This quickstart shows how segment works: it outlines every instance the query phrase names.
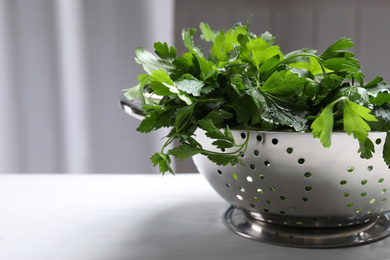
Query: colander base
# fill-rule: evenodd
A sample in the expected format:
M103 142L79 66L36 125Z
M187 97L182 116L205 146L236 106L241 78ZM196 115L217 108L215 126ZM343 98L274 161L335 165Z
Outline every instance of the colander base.
M384 213L378 216L375 220L362 224L344 227L322 228L314 228L294 227L270 223L257 220L238 208L231 206L225 213L223 218L226 226L235 233L244 237L262 242L285 246L307 248L332 248L358 245L376 241L390 235L390 212Z

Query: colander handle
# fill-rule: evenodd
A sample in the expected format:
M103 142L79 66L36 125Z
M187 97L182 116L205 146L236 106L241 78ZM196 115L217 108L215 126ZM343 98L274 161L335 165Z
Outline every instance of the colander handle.
M130 101L122 99L119 103L120 107L122 108L124 112L133 117L139 120L143 120L145 117L144 113L143 115L142 105L139 103L134 101Z

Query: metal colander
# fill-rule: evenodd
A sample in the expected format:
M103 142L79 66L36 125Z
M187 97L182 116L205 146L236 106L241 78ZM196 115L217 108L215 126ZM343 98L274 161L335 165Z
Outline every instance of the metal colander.
M225 213L225 222L232 230L247 237L267 242L290 245L319 247L349 245L378 239L387 235L389 231L388 220L389 201L386 196L390 191L390 170L382 158L382 147L387 133L371 132L369 136L375 144L375 153L371 159L362 159L358 153L359 145L353 137L341 132L332 134L332 146L324 149L318 139L314 139L311 133L250 131L248 150L241 157L246 166L217 166L202 155L194 156L193 160L198 170L218 193L223 198L233 206ZM216 150L202 131L197 131L197 140L207 149ZM237 141L246 139L246 132L234 130L233 135Z
M202 155L193 156L195 166L222 198L232 205L224 215L224 222L233 232L248 238L264 242L286 246L320 248L348 246L362 244L384 238L390 234L390 200L386 198L390 192L390 170L382 158L382 147L386 137L386 132L369 132L369 138L375 143L375 152L371 159L362 159L358 153L359 145L357 141L343 132L332 134L332 146L324 149L318 139L314 139L312 133L250 131L248 148L241 158L245 166L218 166ZM119 105L128 114L138 119L144 118L140 104L122 100ZM211 144L212 140L205 136L204 131L198 130L195 137L205 149L217 151ZM237 143L243 143L246 138L246 131L233 130L233 135Z

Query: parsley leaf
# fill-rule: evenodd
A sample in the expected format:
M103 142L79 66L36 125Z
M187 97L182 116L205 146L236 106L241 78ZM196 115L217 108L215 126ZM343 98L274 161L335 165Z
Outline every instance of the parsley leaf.
M319 138L324 147L330 147L333 130L343 131L357 139L360 155L364 158L371 158L376 147L369 138L369 131L390 131L390 89L380 76L364 84L365 75L361 72L359 62L348 49L354 45L350 39L343 38L330 45L321 55L315 50L304 48L284 54L277 45L273 45L275 40L271 33L266 32L258 36L249 31L249 22L244 26L238 23L225 31L215 31L206 23L200 23L201 39L211 43L211 48L204 54L201 48L194 43L197 30L191 28L182 30L182 41L188 51L178 56L176 48L165 43L158 42L154 43L154 54L139 46L135 51L135 61L141 65L145 72L137 77L137 84L133 87L125 90L125 97L130 100L141 100L143 112L145 117L137 128L139 132L146 133L165 127L171 128L162 149L151 157L152 164L159 167L161 172L173 172L170 166L172 156L182 160L200 153L218 165L244 165L239 156L248 148L250 129L267 131L288 130L299 132L311 132L314 138ZM198 141L195 133L199 128L211 140L212 150L204 149ZM388 133L383 146L383 157L386 163L390 164L390 137ZM247 130L246 139L236 142L231 129ZM168 147L175 140L179 140L179 145L167 151Z
M344 128L348 135L353 134L354 138L359 140L360 143L365 143L368 135L367 131L372 130L365 120L370 121L378 121L374 115L370 114L371 110L368 108L359 105L355 103L350 101L346 97L343 101L344 124Z

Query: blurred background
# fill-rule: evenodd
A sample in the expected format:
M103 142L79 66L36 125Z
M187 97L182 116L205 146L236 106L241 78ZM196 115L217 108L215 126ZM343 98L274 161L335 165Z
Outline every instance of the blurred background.
M351 38L356 45L353 50L360 61L368 82L378 74L390 81L390 1L380 0L212 0L0 0L0 173L158 173L149 160L150 156L161 147L161 138L167 133L163 131L146 135L135 132L139 122L125 114L119 107L118 102L123 96L122 90L136 85L136 77L143 69L134 60L135 47L141 46L152 51L154 42L161 41L177 47L179 53L185 51L181 38L181 29L190 27L198 29L201 21L208 23L215 30L226 30L236 22L245 23L252 14L250 30L258 35L269 30L277 39L275 43L285 52L306 47L322 51L333 42L343 37ZM191 160L175 163L176 172L197 172ZM194 40L205 49L209 46L200 42L198 33Z

